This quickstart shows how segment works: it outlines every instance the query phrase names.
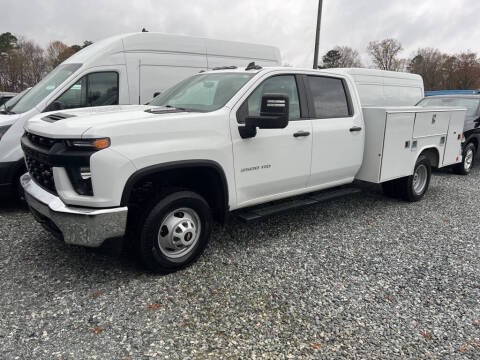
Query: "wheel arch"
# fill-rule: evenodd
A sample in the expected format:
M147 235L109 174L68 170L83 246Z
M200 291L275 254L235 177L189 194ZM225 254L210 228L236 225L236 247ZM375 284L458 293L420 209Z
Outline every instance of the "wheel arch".
M429 160L432 167L437 168L441 167L441 155L440 151L437 147L433 146L429 147L426 147L421 150L418 155L415 161L415 162L418 161L418 158L423 155L427 157L428 161Z
M465 144L465 145L469 143L473 143L475 147L475 150L478 154L479 146L479 139L480 135L476 134L474 134L466 139Z
M144 182L149 180L153 181L157 180L167 181L173 177L183 174L188 174L188 180L184 183L178 185L184 187L186 183L188 188L199 191L206 199L214 209L214 217L221 222L225 221L229 206L228 182L224 170L220 164L211 160L182 160L153 165L138 170L129 177L124 187L121 200L121 206L127 206L131 200L132 194L136 186ZM197 177L192 181L192 175L201 175L204 177ZM205 175L209 179L204 179ZM209 181L214 182L211 185ZM206 182L202 180L209 180Z

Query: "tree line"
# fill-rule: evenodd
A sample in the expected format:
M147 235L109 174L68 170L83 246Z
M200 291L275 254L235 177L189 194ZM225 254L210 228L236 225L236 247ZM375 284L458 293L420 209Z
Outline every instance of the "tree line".
M480 89L480 60L474 52L468 51L455 54L447 54L433 48L421 48L416 51L411 58L402 58L400 55L403 49L402 43L395 39L387 39L379 41L373 41L369 43L366 50L374 67L382 70L403 71L422 75L424 82L425 90ZM338 46L326 52L322 59L322 63L318 68L359 67L364 67L358 51L349 47L342 47Z
M22 37L18 37L8 32L0 34L0 91L6 91L19 92L26 88L34 85L38 82L49 72L69 57L83 48L93 43L90 41L84 41L83 45L73 45L69 46L58 40L50 42L46 49L44 49L32 41Z
M480 89L480 62L476 53L468 51L457 54L447 54L433 48L419 48L410 59L400 57L403 47L397 39L385 39L380 41L373 41L368 44L367 49L373 67L384 70L412 72L421 75L424 80L425 90L458 89ZM0 35L0 91L9 91L18 92L37 83L50 71L73 54L91 44L91 41L86 41L81 45L67 45L57 40L50 42L45 50L30 40L7 32ZM357 50L347 46L337 46L324 54L320 68L358 67L365 67Z

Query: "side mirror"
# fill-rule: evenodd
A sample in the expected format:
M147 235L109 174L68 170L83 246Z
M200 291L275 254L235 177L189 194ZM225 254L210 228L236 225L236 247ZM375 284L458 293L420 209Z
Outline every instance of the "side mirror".
M161 92L157 91L158 92L154 92L153 97L154 98L161 94Z
M256 136L256 129L282 129L288 126L289 108L289 97L285 94L266 94L262 96L260 115L259 117L251 116L246 117L245 122L245 126L239 126L239 133L242 138L250 138Z

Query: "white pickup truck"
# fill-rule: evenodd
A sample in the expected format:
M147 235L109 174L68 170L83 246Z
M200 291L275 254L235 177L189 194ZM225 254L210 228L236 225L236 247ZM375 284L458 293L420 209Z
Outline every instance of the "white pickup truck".
M432 167L438 168L461 162L461 137L466 109L403 107L362 107L354 79L348 73L290 68L264 68L251 64L246 68L203 72L188 78L158 96L147 106L137 105L79 109L41 114L26 123L22 144L29 172L21 180L31 210L37 220L67 243L93 247L100 246L106 239L126 237L133 240L144 263L155 272L172 272L194 261L203 251L209 238L214 220L222 222L230 212L247 221L288 209L310 204L356 191L350 184L356 179L382 184L386 193L410 201L421 200L429 185Z

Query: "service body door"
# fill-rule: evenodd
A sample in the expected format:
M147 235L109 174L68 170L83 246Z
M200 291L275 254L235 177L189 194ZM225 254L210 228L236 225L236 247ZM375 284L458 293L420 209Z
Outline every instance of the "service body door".
M307 187L318 187L343 184L352 182L362 163L364 148L364 136L365 132L361 111L355 112L351 96L354 92L349 92L347 80L336 77L310 75L303 77L309 97L309 106L313 132L312 157L311 175Z
M232 111L230 120L232 137L237 199L237 206L241 207L281 198L304 190L310 173L312 137L311 121L302 117L300 102L307 101L300 97L295 75L287 74L277 74L269 77L260 82L251 92L246 94L239 106ZM290 104L289 123L287 127L282 129L257 129L256 137L241 139L238 129L243 123L246 116L259 116L262 95L267 93L280 93L289 95Z
M461 144L465 121L465 110L460 110L456 111L452 111L450 114L450 121L448 131L444 156L442 165L446 166L458 163L462 161L462 148Z

